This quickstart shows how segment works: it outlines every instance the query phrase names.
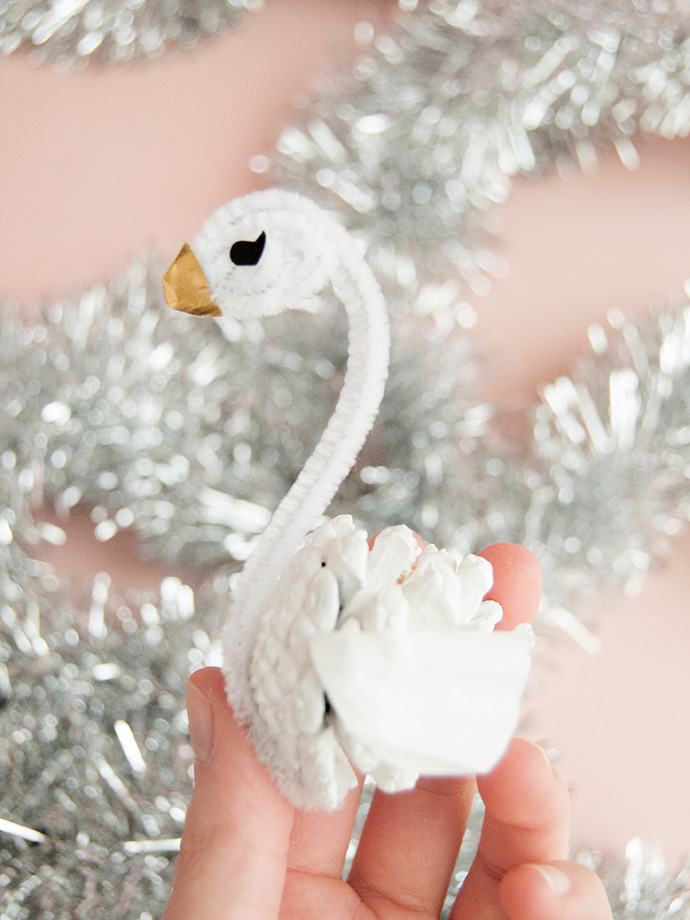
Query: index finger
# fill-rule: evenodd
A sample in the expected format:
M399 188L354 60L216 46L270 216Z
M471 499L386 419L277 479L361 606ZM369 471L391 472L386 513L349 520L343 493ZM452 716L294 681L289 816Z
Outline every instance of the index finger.
M511 630L521 623L532 623L538 609L543 583L541 568L538 560L530 551L521 545L510 543L499 543L482 550L479 555L491 562L494 573L494 584L485 599L497 601L503 609L503 617L495 629L499 630Z
M268 772L256 755L245 728L237 722L227 700L221 669L209 667L196 671L188 681L188 706L190 733L195 750L195 785L183 832L171 897L163 920L188 920L191 916L210 920L230 920L251 916L253 920L274 920L278 915L286 871L288 849L294 809L280 793Z

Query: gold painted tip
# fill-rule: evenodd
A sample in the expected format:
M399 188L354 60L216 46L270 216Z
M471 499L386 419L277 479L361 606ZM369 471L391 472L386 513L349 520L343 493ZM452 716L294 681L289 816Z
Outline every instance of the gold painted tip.
M222 312L214 301L203 270L189 244L185 243L179 253L162 279L164 296L169 306L174 309L200 316L222 316Z

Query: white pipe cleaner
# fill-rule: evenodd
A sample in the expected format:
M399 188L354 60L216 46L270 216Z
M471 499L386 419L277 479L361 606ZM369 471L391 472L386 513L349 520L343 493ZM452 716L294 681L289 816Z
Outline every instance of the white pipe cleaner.
M298 807L336 808L356 781L352 766L371 773L387 792L411 788L420 774L449 775L489 771L501 756L518 721L520 700L528 674L532 641L529 629L494 633L501 611L497 604L481 601L493 582L491 565L480 557L468 556L459 562L431 545L422 551L408 527L386 528L369 553L366 534L344 515L310 533L352 466L379 409L388 372L389 325L380 288L353 240L334 218L306 198L275 188L240 198L219 209L206 222L190 247L186 243L162 281L169 305L199 315L262 316L300 307L330 283L346 309L349 325L349 361L337 406L314 452L274 514L240 576L224 635L227 696L237 716L247 723L258 754L286 796Z

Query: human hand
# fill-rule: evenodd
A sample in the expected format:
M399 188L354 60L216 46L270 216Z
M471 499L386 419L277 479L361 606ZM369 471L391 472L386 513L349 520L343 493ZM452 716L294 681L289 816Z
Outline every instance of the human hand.
M388 795L376 791L347 883L341 877L361 789L352 790L339 812L297 811L281 796L228 707L220 670L209 668L195 672L188 684L190 731L196 754L195 788L185 825L172 895L162 920L398 920L431 920L440 914L477 786L484 801L486 814L477 856L454 906L450 920L610 920L611 912L601 883L594 873L566 859L569 806L567 788L539 749L523 739L515 739L497 768L476 782L473 778L422 779L411 792ZM523 548L502 543L482 553L494 564L495 584L489 596L504 606L503 629L533 619L542 586L537 561Z

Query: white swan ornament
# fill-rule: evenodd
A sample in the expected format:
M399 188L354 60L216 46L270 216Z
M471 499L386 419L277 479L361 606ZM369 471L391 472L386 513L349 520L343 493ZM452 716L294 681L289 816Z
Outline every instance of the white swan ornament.
M471 554L460 560L430 545L422 550L412 531L403 526L385 529L369 552L366 534L343 515L312 531L355 461L382 399L388 364L389 329L381 291L354 241L332 216L306 198L283 190L266 190L233 201L212 214L190 246L186 244L162 281L170 306L199 315L258 316L299 307L330 283L345 307L349 322L349 359L337 406L314 452L274 514L240 576L223 637L227 694L236 715L247 724L257 753L271 771L281 791L298 807L336 809L356 780L353 768L370 773L386 792L411 788L420 775L455 775L489 771L503 753L514 730L529 669L532 641L530 628L493 632L502 612L496 603L482 601L493 581L491 564Z

